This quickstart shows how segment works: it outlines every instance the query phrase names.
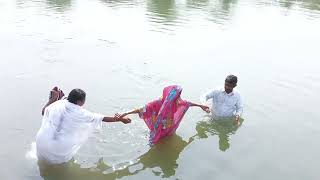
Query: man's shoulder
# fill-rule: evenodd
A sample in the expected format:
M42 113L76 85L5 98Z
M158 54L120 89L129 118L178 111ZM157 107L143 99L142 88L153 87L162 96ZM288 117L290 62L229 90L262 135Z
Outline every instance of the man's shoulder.
M97 113L93 111L83 108L80 108L80 112L81 112L83 116L92 118L93 117L97 116L95 115L100 115L100 113Z
M58 100L54 102L47 107L52 108L57 108L62 106L65 105L66 101L65 103L65 100Z
M220 86L214 88L213 87L211 91L214 92L224 92L224 88Z

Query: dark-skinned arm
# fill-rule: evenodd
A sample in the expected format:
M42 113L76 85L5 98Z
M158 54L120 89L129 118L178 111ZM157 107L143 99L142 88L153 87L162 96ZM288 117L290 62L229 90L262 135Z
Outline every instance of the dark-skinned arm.
M204 105L198 104L191 102L189 102L190 107L195 107L193 106L198 107L199 107L204 111L208 113L210 113L209 107Z
M125 124L130 123L131 123L131 119L122 117L120 117L122 118L118 117L114 116L116 117L111 117L105 116L102 121L105 122L121 122Z

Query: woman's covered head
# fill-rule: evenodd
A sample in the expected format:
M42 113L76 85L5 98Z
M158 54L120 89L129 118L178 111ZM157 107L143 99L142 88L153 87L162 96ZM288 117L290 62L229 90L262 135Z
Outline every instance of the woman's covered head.
M182 90L182 88L180 86L176 85L170 85L172 86L168 86L163 89L163 93L162 100L165 100L167 98L170 100L176 100L180 97Z

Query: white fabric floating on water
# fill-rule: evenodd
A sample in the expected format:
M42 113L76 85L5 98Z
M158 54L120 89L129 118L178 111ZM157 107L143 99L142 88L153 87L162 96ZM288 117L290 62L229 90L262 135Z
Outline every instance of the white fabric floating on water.
M53 103L45 109L41 127L37 134L36 140L37 154L38 158L45 160L51 163L57 164L69 161L74 156L81 146L88 138L92 131L96 128L101 127L101 123L104 116L103 115L90 112L79 106L69 102L66 100L60 100Z

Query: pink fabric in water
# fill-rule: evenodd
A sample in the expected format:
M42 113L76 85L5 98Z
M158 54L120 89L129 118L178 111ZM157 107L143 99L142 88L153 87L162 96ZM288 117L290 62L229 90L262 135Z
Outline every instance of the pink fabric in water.
M161 138L171 134L175 132L179 125L185 113L189 107L189 103L181 99L180 97L182 90L181 86L174 85L172 86L168 86L163 89L163 94L162 98L151 102L146 105L141 111L139 115L145 122L150 130L150 143L154 144L158 142Z

